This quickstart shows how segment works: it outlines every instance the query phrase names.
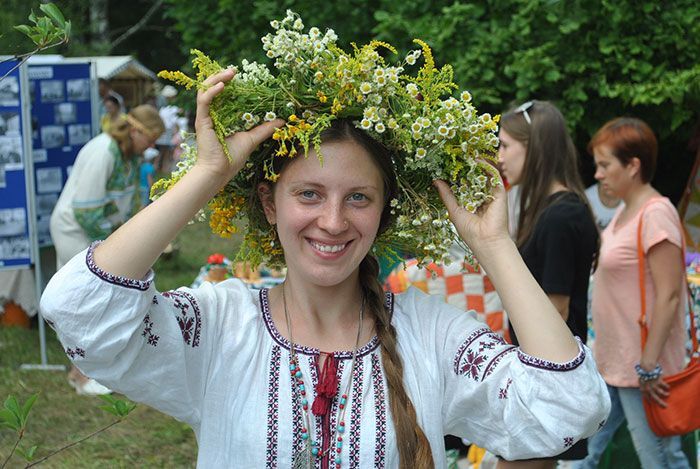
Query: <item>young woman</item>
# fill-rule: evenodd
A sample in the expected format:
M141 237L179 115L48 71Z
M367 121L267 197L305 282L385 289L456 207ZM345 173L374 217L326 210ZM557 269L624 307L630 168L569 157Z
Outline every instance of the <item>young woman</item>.
M521 349L511 347L468 314L414 290L395 296L384 294L377 279L377 262L369 253L378 233L386 228L396 182L390 156L376 141L347 121L338 120L330 131L321 133L322 168L313 150L308 157L287 158L276 183L260 183L254 189L265 218L281 244L288 269L285 283L269 290L253 291L236 279L162 294L155 290L150 269L160 253L205 203L244 166L253 149L283 123L277 119L227 137L230 163L215 134L208 106L235 72L226 70L208 78L198 94L196 127L198 162L170 189L104 241L78 256L51 280L43 296L43 311L80 367L109 386L190 424L199 442L198 464L203 467L445 467L444 433L456 434L515 459L557 453L577 440L594 433L608 413L607 393L587 350L573 336L527 270L507 233L504 191L498 186L495 199L476 216L460 208L445 181L435 182L459 233L468 242L500 292L521 338Z
M549 298L573 334L585 342L587 335L587 293L591 268L598 251L598 230L587 201L577 167L577 154L562 114L550 102L532 101L503 115L501 120L499 158L502 171L510 183L518 187L520 204L516 240L519 251L530 271ZM582 459L586 453L585 441L581 441L554 459L515 463L519 467L554 468L557 459ZM514 344L521 343L520 331L512 326L510 332ZM503 462L500 467L509 467Z
M104 98L103 105L107 113L102 116L100 124L102 132L108 133L111 127L118 125L120 120L124 119L125 115L122 111L120 102L117 98L111 95L109 95Z
M58 270L75 255L87 248L92 241L105 238L135 212L138 206L132 202L139 175L138 156L152 145L165 128L155 107L142 105L134 108L129 114L112 125L107 133L102 133L85 144L78 154L68 178L50 218L50 232L56 251ZM69 380L80 394L96 394L110 392L93 379L88 380L75 366L69 375Z
M662 377L680 372L684 366L686 334L684 294L685 288L684 239L676 208L650 184L656 170L657 139L647 124L637 118L617 118L605 124L593 137L588 146L597 166L595 176L603 189L625 201L603 233L599 266L594 275L593 294L591 306L596 337L594 350L600 372L608 386L612 404L611 416L601 431L589 440L589 454L580 467L597 467L599 459L619 425L626 419L637 454L644 468L689 468L689 464L680 447L680 437L659 438L651 430L647 422L642 399L648 399L662 406L669 390ZM644 255L645 301L650 335L642 351L638 321L641 309L638 267L637 236L640 219L642 223L642 248Z

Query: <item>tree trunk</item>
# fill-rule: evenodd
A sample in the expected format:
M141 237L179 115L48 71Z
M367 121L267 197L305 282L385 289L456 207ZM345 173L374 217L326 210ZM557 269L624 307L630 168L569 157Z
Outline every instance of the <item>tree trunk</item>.
M108 0L90 0L90 23L92 26L92 42L100 44L105 44L109 42L108 33L108 29L109 25L108 20Z

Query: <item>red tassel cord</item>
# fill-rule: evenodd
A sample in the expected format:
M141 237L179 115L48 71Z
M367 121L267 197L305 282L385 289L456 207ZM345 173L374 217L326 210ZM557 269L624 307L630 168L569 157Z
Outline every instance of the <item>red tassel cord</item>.
M326 357L320 377L316 387L316 395L312 407L312 411L314 415L327 415L330 410L332 400L337 392L338 381L337 372L337 367L338 359L332 354L326 355Z

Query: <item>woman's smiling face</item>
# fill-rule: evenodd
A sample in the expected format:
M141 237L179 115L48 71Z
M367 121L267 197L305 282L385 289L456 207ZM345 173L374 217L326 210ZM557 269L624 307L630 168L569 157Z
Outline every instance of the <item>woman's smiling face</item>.
M378 165L364 147L354 141L323 143L321 147L323 166L319 164L318 155L311 149L307 158L299 155L284 168L275 186L271 201L263 202L268 222L275 225L283 248L289 274L317 285L330 286L339 284L357 272L360 263L371 247L376 237L385 203L383 179Z

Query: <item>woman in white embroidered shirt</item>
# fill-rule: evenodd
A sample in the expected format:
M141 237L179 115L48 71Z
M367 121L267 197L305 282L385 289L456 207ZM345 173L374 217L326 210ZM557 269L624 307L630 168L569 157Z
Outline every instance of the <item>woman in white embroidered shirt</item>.
M445 467L443 434L459 435L513 460L557 454L577 440L594 433L606 417L610 402L589 350L575 340L562 319L527 270L507 232L504 188L494 187L495 199L474 215L459 207L447 182L434 182L461 237L466 241L496 286L520 339L520 348L510 346L470 315L413 289L399 296L384 295L377 280L378 264L370 253L377 236L387 226L397 185L390 157L376 141L347 121L339 119L321 135L322 167L313 149L307 158L286 158L277 181L256 183L257 196L266 221L276 232L288 269L285 283L269 290L253 291L237 280L161 294L153 288L151 267L165 247L198 211L244 166L254 149L284 123L279 118L227 138L230 163L215 134L208 106L235 73L229 69L205 79L208 89L198 91L196 128L198 151L197 163L170 189L105 240L77 256L53 278L42 299L42 309L78 367L104 384L190 424L198 438L200 467Z

